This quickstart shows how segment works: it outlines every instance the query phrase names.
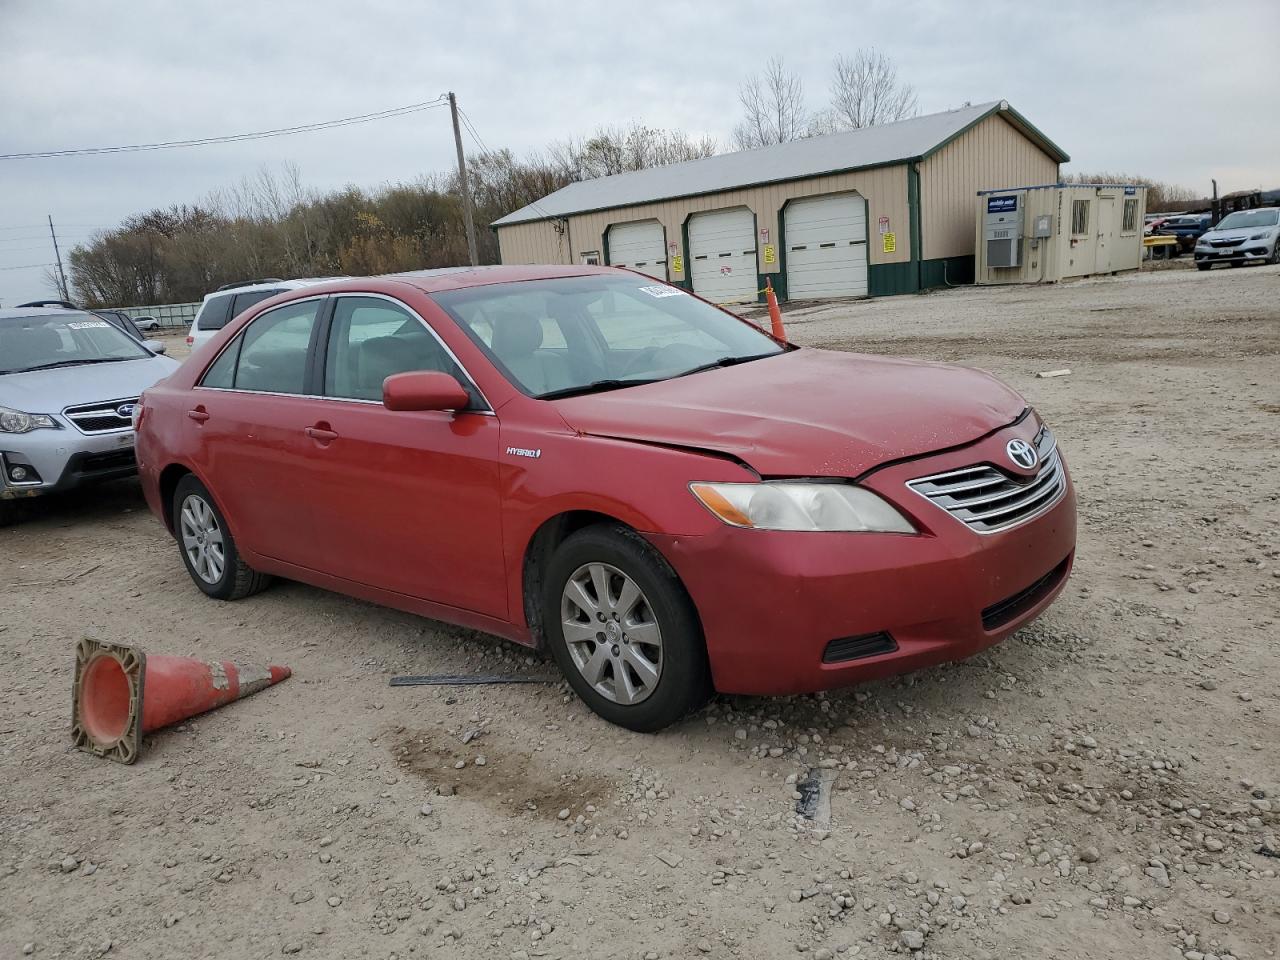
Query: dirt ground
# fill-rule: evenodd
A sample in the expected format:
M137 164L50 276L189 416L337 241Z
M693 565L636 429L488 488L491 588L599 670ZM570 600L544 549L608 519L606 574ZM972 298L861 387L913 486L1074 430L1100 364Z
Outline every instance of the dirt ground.
M0 532L0 957L123 957L526 958L809 957L1266 958L1280 951L1280 629L1280 267L1208 272L1170 270L1042 288L978 288L788 310L788 331L801 344L956 361L992 370L1024 392L1055 428L1077 482L1081 508L1078 566L1064 595L1036 624L973 660L829 695L780 699L726 697L661 736L632 735L596 719L560 685L388 688L390 675L502 671L552 677L553 667L506 643L288 582L234 605L204 599L132 483L42 504L28 523ZM73 645L83 634L169 653L291 665L292 680L150 739L139 764L125 768L72 750L68 737ZM796 781L815 767L835 777L829 825L796 818Z

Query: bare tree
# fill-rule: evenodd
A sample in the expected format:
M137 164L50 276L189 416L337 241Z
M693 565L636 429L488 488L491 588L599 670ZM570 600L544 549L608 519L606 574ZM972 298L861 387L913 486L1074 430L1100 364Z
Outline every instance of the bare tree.
M807 133L808 117L804 102L803 85L798 75L787 69L781 58L774 57L769 60L763 73L749 78L740 87L739 96L744 112L743 120L734 128L734 141L740 149L747 149L799 139Z
M899 79L896 65L876 48L861 48L851 57L840 55L834 60L830 110L823 115L833 129L858 129L899 120L914 116L918 108L916 92L911 85Z

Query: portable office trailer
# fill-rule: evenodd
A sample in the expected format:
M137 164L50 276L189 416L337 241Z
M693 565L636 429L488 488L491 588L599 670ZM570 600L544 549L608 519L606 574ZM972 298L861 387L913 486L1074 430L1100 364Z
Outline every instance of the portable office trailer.
M1142 258L1146 187L1130 184L1054 184L977 193L975 282L982 284L1036 283L1139 269Z

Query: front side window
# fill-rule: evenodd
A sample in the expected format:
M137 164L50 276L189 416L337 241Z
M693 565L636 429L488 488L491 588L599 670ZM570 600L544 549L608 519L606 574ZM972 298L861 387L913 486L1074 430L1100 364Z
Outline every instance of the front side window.
M471 392L469 381L438 340L418 319L402 307L381 298L346 296L337 299L330 331L325 360L324 393L328 397L382 401L384 380L389 376L412 371L438 371L450 374Z
M206 372L200 385L208 387L298 395L305 393L308 355L321 300L310 300L289 304L270 310L253 320Z
M1137 215L1138 203L1137 199L1124 199L1122 222L1122 232L1136 232L1137 226Z
M56 317L36 316L0 320L0 375L41 369L121 362L152 357L151 353L106 320L93 314L69 311Z
M1088 233L1089 213L1089 200L1074 200L1072 210L1072 236L1084 236Z
M634 276L595 275L489 285L438 293L432 296L495 363L511 382L531 396L546 398L611 389L687 375L711 367L762 359L782 353L786 349L754 326L675 287Z

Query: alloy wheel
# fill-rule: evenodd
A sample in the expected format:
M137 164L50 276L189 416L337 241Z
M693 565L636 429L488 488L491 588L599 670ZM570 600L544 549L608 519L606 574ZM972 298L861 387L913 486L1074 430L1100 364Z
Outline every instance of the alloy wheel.
M617 568L605 563L589 563L578 568L569 578L562 593L561 624L566 647L575 666L595 691L610 701L623 705L637 704L648 698L658 686L663 664L661 631L652 608L640 587L632 578Z
M212 585L221 581L225 567L225 545L222 531L211 506L200 496L193 494L184 499L180 514L180 534L183 548L193 570L204 581Z

